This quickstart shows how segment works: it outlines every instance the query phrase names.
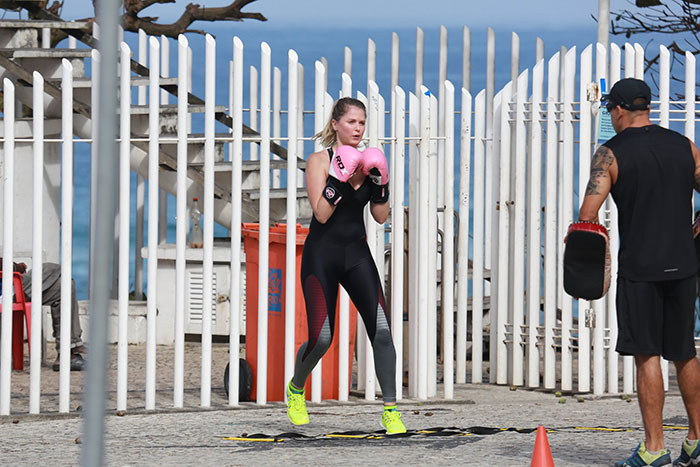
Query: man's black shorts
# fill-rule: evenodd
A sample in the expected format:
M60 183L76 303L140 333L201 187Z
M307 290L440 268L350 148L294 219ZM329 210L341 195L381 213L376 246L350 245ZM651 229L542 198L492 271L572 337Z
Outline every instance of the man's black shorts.
M623 355L661 355L666 359L672 361L684 360L696 356L694 340L696 285L698 276L694 275L685 279L653 282L636 282L618 276L616 301L618 326L618 337L616 351Z

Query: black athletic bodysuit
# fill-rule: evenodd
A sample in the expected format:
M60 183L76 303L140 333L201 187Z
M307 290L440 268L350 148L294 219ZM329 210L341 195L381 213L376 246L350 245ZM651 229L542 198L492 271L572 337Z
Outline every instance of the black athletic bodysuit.
M327 222L323 224L312 218L310 229L303 248L300 278L305 300L308 326L308 341L301 346L297 354L293 384L302 389L311 371L328 349L332 341L336 315L336 306L339 283L344 287L363 320L373 349L376 372L385 402L396 402L395 366L396 355L390 330L383 293L376 266L367 244L363 213L364 206L370 201L370 180L368 176L357 190L349 188ZM332 157L332 150L328 149L329 156Z

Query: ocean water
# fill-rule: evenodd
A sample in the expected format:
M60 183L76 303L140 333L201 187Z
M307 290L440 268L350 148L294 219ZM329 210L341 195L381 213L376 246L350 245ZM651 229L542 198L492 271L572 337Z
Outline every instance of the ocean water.
M229 25L214 25L207 29L217 38L217 79L216 100L218 105L228 105L228 63L232 58L232 40L235 34L244 42L244 107L248 107L249 66L260 67L260 45L264 40L272 48L272 66L280 68L282 75L282 107L286 108L287 53L290 48L296 51L305 70L305 109L313 109L314 62L322 57L328 59L329 73L328 89L331 95L338 95L341 83L340 77L344 66L344 46L353 50L352 74L354 78L353 93L366 91L367 69L367 47L369 38L376 42L377 56L376 81L388 104L390 97L391 50L392 32L397 32L400 40L400 69L399 84L408 94L415 86L415 63L416 31L414 27L398 28L353 28L318 26L311 35L308 30L293 28L282 28L256 23L233 24ZM89 246L90 148L87 143L77 143L75 149L75 191L73 257L73 268L79 299L87 299L88 255ZM575 30L529 31L515 31L521 40L520 71L535 64L537 37L545 42L545 61L562 47L582 49L596 39L596 25L592 22L590 28ZM473 96L486 86L486 27L479 25L472 28L472 70L470 90ZM438 27L425 28L424 83L432 92L437 92L440 31ZM496 30L496 90L511 80L511 30ZM458 90L462 85L462 28L449 28L448 33L448 78ZM193 54L193 92L200 97L204 97L204 68L205 45L204 36L188 35ZM136 177L132 174L131 226L131 271L130 288L133 289L135 202ZM168 210L168 242L175 242L175 199L169 195ZM177 68L177 42L170 41L170 74L175 75ZM133 51L138 51L136 35L128 33L125 39ZM193 118L193 132L203 132L203 118ZM312 116L306 116L305 125L307 136L313 125ZM214 235L225 236L226 232L222 226L216 226ZM224 132L227 128L217 123L216 132ZM283 114L281 133L285 134L286 122ZM313 146L309 143L305 151L307 156ZM248 115L244 113L244 121L248 124ZM176 102L171 96L170 104ZM456 188L460 180L455 180Z

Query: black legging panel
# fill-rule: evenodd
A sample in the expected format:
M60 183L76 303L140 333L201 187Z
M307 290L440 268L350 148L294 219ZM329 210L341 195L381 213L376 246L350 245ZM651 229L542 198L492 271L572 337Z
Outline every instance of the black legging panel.
M298 350L293 381L295 386L302 387L312 370L328 349L332 341L335 321L338 285L343 285L363 320L373 349L376 372L385 402L394 402L396 397L396 385L395 381L396 355L391 334L385 302L377 270L367 244L364 239L345 244L307 238L302 256L301 279L306 306L309 340Z

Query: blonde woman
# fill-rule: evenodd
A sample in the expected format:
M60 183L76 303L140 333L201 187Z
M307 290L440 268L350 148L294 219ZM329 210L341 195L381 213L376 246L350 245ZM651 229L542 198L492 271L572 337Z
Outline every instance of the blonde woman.
M345 288L361 316L373 347L375 366L384 401L381 423L389 434L404 433L406 429L396 408L396 355L390 330L380 278L367 244L363 213L365 205L369 202L371 215L379 223L384 223L388 215L388 171L386 159L379 149L369 148L362 152L356 149L364 134L366 118L365 106L358 99L342 98L334 104L331 117L324 130L316 136L327 149L311 154L307 160L306 173L307 194L313 210L313 216L302 254L301 280L306 306L309 337L297 353L294 375L287 387L289 420L298 425L309 423L309 418L305 404L304 385L312 370L331 345L333 336L338 288L339 284Z

